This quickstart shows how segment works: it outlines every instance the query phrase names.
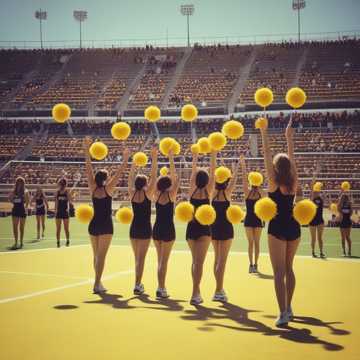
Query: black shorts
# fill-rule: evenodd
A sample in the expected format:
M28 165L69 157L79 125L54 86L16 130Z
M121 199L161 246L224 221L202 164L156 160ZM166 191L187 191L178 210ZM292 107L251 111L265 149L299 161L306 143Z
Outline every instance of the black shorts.
M38 208L40 209L36 209L36 211L35 215L38 216L44 216L45 214L45 208Z
M113 235L114 230L113 229L113 222L111 218L109 219L103 220L101 221L91 220L89 224L88 229L89 234L93 236L108 235Z
M324 224L324 222L323 218L319 218L315 217L309 224L309 226L316 226Z
M69 215L68 211L64 212L60 212L56 213L55 218L58 219L69 219Z
M244 222L244 226L247 227L256 228L261 227L262 229L263 225L263 222L255 215L247 215L245 218Z
M186 239L189 240L196 240L204 236L211 236L211 230L210 226L206 225L202 225L198 222L196 220L192 220L192 221L188 223L186 231Z
M233 239L234 237L234 230L233 226L230 222L226 221L222 221L220 222L215 222L211 227L211 235L213 240L219 240L223 241Z
M152 237L154 240L163 241L174 241L176 237L176 235L174 223L168 224L162 224L158 222L155 222L154 227L153 225Z
M268 234L269 234L281 240L288 241L293 241L298 239L301 235L301 229L299 224L296 220L292 218L285 221L282 221L276 217L269 222L268 229Z
M13 210L11 214L14 217L22 218L26 218L27 216L26 211L24 210Z
M142 239L144 240L151 239L152 233L151 223L144 224L140 224L136 223L133 222L130 227L130 238L133 239Z

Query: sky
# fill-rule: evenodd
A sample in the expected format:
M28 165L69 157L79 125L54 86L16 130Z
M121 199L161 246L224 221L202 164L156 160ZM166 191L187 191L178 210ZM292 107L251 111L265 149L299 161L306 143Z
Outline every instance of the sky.
M292 0L155 0L0 0L0 45L4 46L10 41L20 41L19 45L35 46L39 45L30 41L39 41L39 23L34 17L34 13L39 7L48 11L48 18L43 25L43 36L48 45L62 44L66 46L77 43L79 38L79 25L72 17L73 10L81 9L88 10L88 19L83 25L83 39L88 46L101 46L101 44L127 46L131 43L143 44L148 43L165 44L167 38L170 45L186 43L186 18L181 15L179 9L181 4L193 3L196 11L190 20L190 29L192 41L228 41L251 42L265 39L261 35L266 34L268 40L287 37L297 32L297 13L292 10ZM348 30L356 30L360 35L360 0L306 0L306 7L301 13L302 33L338 32ZM303 36L309 38L310 34Z

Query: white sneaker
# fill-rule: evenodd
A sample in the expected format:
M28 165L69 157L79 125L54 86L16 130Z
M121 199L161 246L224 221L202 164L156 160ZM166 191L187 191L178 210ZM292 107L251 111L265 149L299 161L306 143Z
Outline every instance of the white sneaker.
M99 286L94 286L93 293L96 294L101 294L106 293L107 289L105 288L104 287L102 284L97 285Z
M282 313L281 313L277 320L276 321L275 325L278 327L280 327L284 325L287 325L289 321L289 318L287 313L286 311Z
M164 288L158 288L156 292L156 298L163 299L169 298L169 294L168 294L166 289Z
M224 290L223 289L222 291L215 293L212 300L214 301L223 302L228 302L228 298Z
M294 317L293 312L291 306L287 309L287 314L289 321L292 321Z
M203 301L203 300L201 296L199 295L197 296L196 296L192 298L191 297L190 304L193 305L199 305L204 302Z
M144 286L143 284L139 284L135 286L133 292L136 295L142 295L145 291Z

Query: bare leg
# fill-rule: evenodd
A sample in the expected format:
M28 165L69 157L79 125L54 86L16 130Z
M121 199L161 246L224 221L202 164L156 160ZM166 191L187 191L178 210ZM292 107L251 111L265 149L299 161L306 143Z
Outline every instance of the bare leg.
M321 224L317 226L317 237L319 245L320 250L320 254L323 254L323 238L324 224Z
M232 243L232 239L228 239L230 240L213 240L213 244L216 243L213 248L217 248L218 254L216 258L215 265L216 290L217 293L222 291L224 287L223 285L224 281L224 276L227 259Z
M136 274L135 281L135 285L140 285L141 283L142 277L143 275L145 258L150 244L150 239L131 239L132 245L134 251L136 267L135 270Z
M13 232L15 242L14 247L17 247L18 245L18 227L20 219L20 218L12 216Z
M41 216L37 215L36 215L37 231L37 239L40 240L40 228Z
M291 303L296 283L295 275L293 269L293 262L298 246L300 242L300 237L299 239L292 241L287 241L286 256L286 280L287 310L291 305Z
M26 220L26 218L20 218L20 246L22 247L23 245L24 231Z
M286 309L286 289L285 284L286 262L286 248L287 246L286 241L281 240L271 235L268 235L268 242L270 257L273 269L274 275L274 280L275 290L279 308L282 314Z
M66 244L68 247L70 239L69 228L69 219L63 219L65 233L66 239Z
M316 237L316 231L317 227L315 226L309 226L311 238L311 247L313 256L315 255L315 251Z
M350 236L351 231L351 227L344 229L346 230L345 233L346 242L348 246L348 253L346 253L350 256L351 256L351 252L352 242Z
M60 245L60 239L61 229L61 225L62 219L55 218L57 219L55 219L56 227L56 236L58 248Z
M42 237L44 237L45 227L45 215L42 215L41 218L42 232Z
M254 264L256 265L258 264L258 260L260 252L260 241L262 230L261 226L253 229L253 234L255 249L255 260Z
M192 271L193 285L192 298L200 295L200 284L203 272L203 266L209 246L211 239L209 236L203 236L196 240L188 240L188 243L191 243L190 247L192 254Z
M99 237L90 235L90 238L93 251L93 265L94 271L96 274L96 265L98 249L98 238Z
M174 242L175 241L158 241L154 240L158 255L158 288L162 289L166 289L165 282L167 270L167 266L170 255Z
M94 286L99 286L101 283L101 278L103 273L105 262L106 255L108 251L112 238L112 234L108 234L106 235L102 235L98 236L96 257L95 272L95 282Z
M340 228L341 237L341 241L342 245L343 254L346 255L345 241L346 239L346 230L344 228Z
M248 254L250 266L254 264L253 259L254 240L254 237L253 228L247 227L245 227L245 230L248 241Z

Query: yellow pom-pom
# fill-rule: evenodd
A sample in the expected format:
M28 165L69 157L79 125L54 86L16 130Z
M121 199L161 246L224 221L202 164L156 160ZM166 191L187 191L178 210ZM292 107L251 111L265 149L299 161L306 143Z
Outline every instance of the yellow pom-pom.
M67 104L61 103L60 103L53 106L52 111L52 116L56 122L63 123L67 121L70 117L71 113L71 109L70 108Z
M248 180L250 184L250 185L255 186L261 186L263 182L263 177L261 173L257 172L250 172L248 175Z
M341 188L343 191L349 191L351 187L349 182L348 181L344 181L343 183L342 181Z
M264 87L257 90L254 95L255 102L260 106L264 108L269 106L273 101L273 92L268 88Z
M187 104L183 106L181 110L181 117L184 121L188 122L192 122L193 121L197 118L198 114L198 110L197 109L194 105L190 104Z
M306 94L301 88L297 87L293 87L287 91L285 99L288 105L292 107L293 108L299 108L303 106L306 101Z
M320 182L316 182L313 186L313 191L316 192L320 192L322 189L323 184Z
M141 152L138 152L134 154L133 159L134 164L139 167L143 167L147 165L148 159L147 155L145 153Z
M214 223L216 219L216 212L214 208L210 205L205 204L198 207L195 213L195 217L198 222L202 225L210 225Z
M100 141L96 141L90 146L89 151L91 157L97 160L102 160L107 156L108 152L108 148L104 143Z
M199 145L199 152L203 154L207 154L207 153L211 152L211 148L209 140L207 137L203 137L199 139L198 140L197 144Z
M167 175L169 170L168 169L166 166L163 166L160 170L160 174L161 176L165 176Z
M316 211L317 207L315 203L307 198L296 203L293 210L293 215L296 221L301 225L308 225L316 215Z
M159 120L161 116L161 112L159 108L156 106L152 106L154 105L147 107L144 112L144 118L151 122L155 122Z
M173 149L175 141L173 138L169 137L166 137L162 139L159 144L159 149L162 155L167 156L168 156L170 150Z
M193 219L194 215L194 207L190 202L186 201L182 201L176 206L175 211L175 218L180 221L183 222L189 222Z
M172 149L174 155L179 155L181 151L181 147L179 143L175 140L174 141Z
M220 132L212 132L208 137L211 148L215 151L221 151L225 146L227 142L226 137Z
M230 169L224 166L219 166L215 171L215 180L216 182L221 184L227 181L231 176L232 175Z
M191 153L194 154L198 154L200 151L200 146L197 144L192 144L191 147Z
M115 215L116 220L121 223L124 224L129 224L132 222L133 218L133 210L127 207L123 207L119 209L118 209Z
M240 206L236 205L230 205L227 210L226 212L226 216L228 221L233 224L239 224L245 217L245 213L241 208Z
M268 126L268 119L264 117L262 117L258 118L255 122L255 128L260 129L266 129Z
M333 214L337 214L338 212L338 208L336 203L331 203L330 206L330 210Z
M264 221L269 221L275 217L277 213L277 206L275 202L271 199L268 197L264 197L260 199L255 203L254 211L255 213L258 218Z
M225 123L222 128L222 133L227 137L234 140L238 139L243 136L244 132L244 128L242 124L239 122L234 120L230 120Z
M126 140L129 136L131 133L131 129L129 125L127 123L123 122L118 122L113 125L111 129L111 133L114 139L119 140Z
M75 216L78 221L82 223L89 223L92 219L94 215L94 210L92 206L86 204L82 204L78 206L77 205L75 212Z

